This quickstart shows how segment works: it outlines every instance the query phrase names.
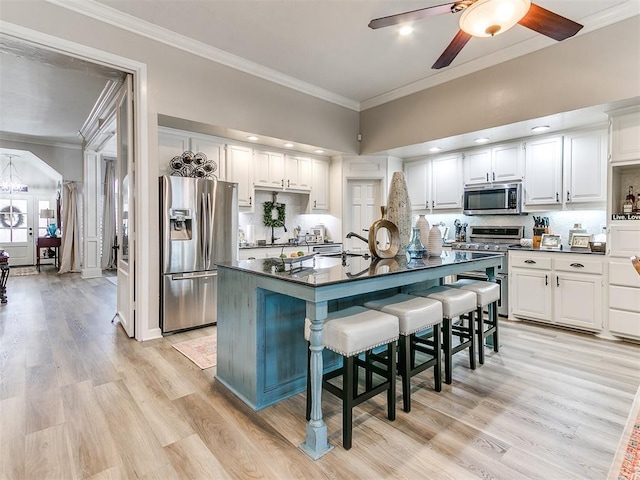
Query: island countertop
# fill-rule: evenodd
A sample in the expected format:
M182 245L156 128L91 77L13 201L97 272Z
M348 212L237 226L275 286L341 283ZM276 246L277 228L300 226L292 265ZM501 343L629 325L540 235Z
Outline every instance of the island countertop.
M424 258L421 262L407 262L405 257L399 256L389 259L381 259L356 255L348 255L344 258L339 257L316 255L301 262L287 260L286 264L282 259L276 258L258 259L219 263L218 267L234 269L257 275L309 286L323 286L374 278L397 275L450 266L458 266L469 264L469 271L484 267L473 265L482 260L503 257L504 253L475 252L465 251L445 251L440 256Z

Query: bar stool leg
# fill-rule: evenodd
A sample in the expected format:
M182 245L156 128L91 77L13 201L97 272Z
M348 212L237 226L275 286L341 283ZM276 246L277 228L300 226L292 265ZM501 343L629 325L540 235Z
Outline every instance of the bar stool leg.
M387 380L389 383L389 388L387 392L388 416L388 420L394 421L396 417L396 342L394 341L387 345L388 353Z
M354 356L343 358L343 382L344 380L343 391L343 447L347 450L351 448L352 444L352 411L354 404Z
M468 313L469 320L468 318L469 324L469 333L470 341L469 354L470 368L475 371L476 367L476 360L475 356L476 344L476 337L474 333L474 312L472 311Z
M482 305L476 309L477 323L477 328L476 333L478 341L478 357L480 365L484 364L484 318Z
M411 347L410 347L412 335L407 335L405 336L401 335L399 341L399 362L398 369L402 379L403 406L403 410L408 413L411 411L410 392L410 374L412 367L412 363Z
M490 313L493 320L493 326L495 329L493 335L493 348L494 352L499 352L499 332L498 313L497 302L493 302L490 306Z
M445 383L450 384L452 383L452 344L453 340L452 331L452 324L451 319L447 318L443 318L443 342L444 359L445 367L444 365L445 375Z
M436 363L434 367L434 387L435 391L440 392L442 389L441 359L441 350L442 346L441 337L441 328L440 324L435 324L433 327L434 354L438 356Z

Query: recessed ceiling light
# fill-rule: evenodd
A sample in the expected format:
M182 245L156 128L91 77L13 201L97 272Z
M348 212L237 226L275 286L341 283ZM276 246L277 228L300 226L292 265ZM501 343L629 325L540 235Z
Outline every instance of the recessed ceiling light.
M284 147L288 148L292 148L294 145L291 143L286 143L285 142Z
M475 141L477 143L486 143L490 141L490 139L486 137L476 138Z
M429 151L434 152L438 152L442 150L442 148L437 146L436 146L429 148Z
M550 129L550 126L548 125L541 125L531 128L532 131L537 133L546 131Z
M318 149L314 151L314 153L319 154L320 154L324 153L324 150L320 149Z
M400 28L399 33L404 36L411 34L413 32L413 28L409 25L405 25Z
M259 138L258 137L254 135L251 135L247 137L248 140L253 141L257 141Z

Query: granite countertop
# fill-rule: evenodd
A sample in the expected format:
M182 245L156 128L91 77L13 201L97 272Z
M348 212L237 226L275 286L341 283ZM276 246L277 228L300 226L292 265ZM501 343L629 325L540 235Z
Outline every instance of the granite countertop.
M346 257L344 263L341 257L331 257L317 255L301 262L294 262L285 269L283 261L277 258L259 259L219 263L219 267L228 268L256 274L261 276L276 277L283 280L315 286L332 284L396 274L407 273L414 271L464 264L468 264L468 271L479 268L473 264L483 260L504 257L504 253L492 253L460 251L444 251L441 256L425 258L420 264L408 263L405 257L400 256L389 259L376 259L352 255Z
M508 250L513 251L539 252L548 253L567 253L576 254L599 255L605 255L605 252L593 252L587 249L578 249L564 248L560 250L552 250L538 249L534 249L530 247L514 246L510 246Z
M310 242L293 243L283 242L278 242L273 244L259 245L255 244L242 246L239 246L239 249L258 249L271 248L294 247L304 247L325 246L329 246L342 245L341 243L335 242L314 243Z

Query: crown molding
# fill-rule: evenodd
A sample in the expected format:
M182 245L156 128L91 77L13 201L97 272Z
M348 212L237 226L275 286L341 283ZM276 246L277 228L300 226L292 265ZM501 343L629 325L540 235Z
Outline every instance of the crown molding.
M182 50L263 79L320 99L355 111L361 111L359 102L342 96L274 70L263 66L188 37L142 20L91 0L46 0L48 2L147 38Z
M556 44L556 42L542 35L536 35L535 37L474 60L443 70L436 74L377 96L362 101L360 110L363 111L418 92L470 74ZM640 2L629 0L625 2L580 20L587 25L575 36L582 35L630 18L640 14Z
M8 132L0 132L0 142L12 142L53 147L60 148L64 148L78 150L82 149L81 141L79 138L77 144L58 140L53 138L32 136ZM9 148L5 144L4 148Z

